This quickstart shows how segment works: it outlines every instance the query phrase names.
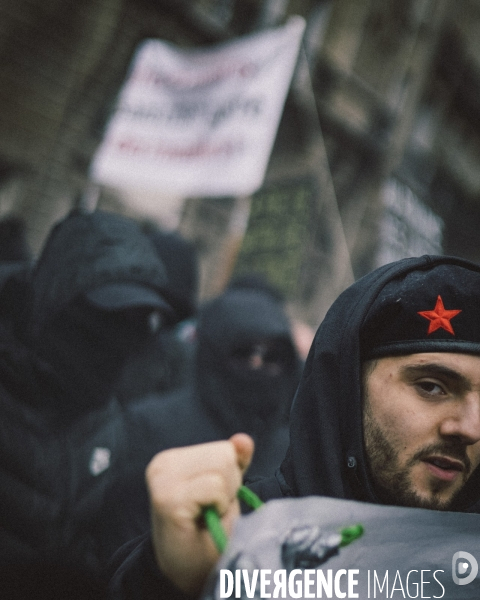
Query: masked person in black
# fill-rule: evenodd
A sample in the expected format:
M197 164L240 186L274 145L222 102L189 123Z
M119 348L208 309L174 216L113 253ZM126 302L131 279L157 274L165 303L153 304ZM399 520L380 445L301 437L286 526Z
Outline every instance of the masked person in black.
M264 499L318 495L376 503L480 513L480 266L455 257L426 257L403 260L377 269L348 288L331 307L315 337L292 408L289 452L274 476L251 486ZM253 454L253 440L244 434L235 434L230 440L160 453L152 460L146 472L152 507L152 537L138 541L112 579L112 592L114 599L151 598L164 594L170 598L196 597L218 556L210 537L198 519L204 506L215 505L228 531L240 511L236 493Z
M142 225L142 230L152 243L165 267L168 281L163 292L174 312L175 320L171 327L162 327L149 343L143 346L142 351L130 356L124 367L116 387L116 394L122 402L134 401L153 393L164 394L191 382L193 375L193 362L194 346L193 341L182 336L182 332L187 320L195 319L197 308L198 268L196 251L194 245L176 232L162 230L150 223Z
M262 291L249 289L234 289L205 304L199 312L195 366L195 379L193 384L165 396L152 395L129 405L129 447L136 449L128 459L131 476L125 476L112 491L113 497L122 497L123 503L120 514L109 508L101 520L110 532L116 529L115 523L124 520L122 530L129 525L131 538L144 532L149 526L150 512L144 482L144 469L156 452L165 449L224 439L239 431L247 431L256 442L257 451L249 472L251 478L272 474L284 456L288 445L288 424L285 416L299 378L298 359L293 346L288 319L278 301ZM128 519L123 517L128 506Z
M293 344L290 325L281 305L268 293L256 289L234 288L227 291L221 296L204 307L200 316L198 328L197 371L197 387L202 409L209 417L216 431L216 439L227 437L238 431L244 431L250 434L255 441L258 453L251 466L250 476L267 475L272 473L285 453L288 443L288 425L284 417L293 397L299 377L298 367L299 363Z
M258 290L232 289L202 307L198 318L195 381L192 387L164 400L161 409L157 412L158 424L148 426L152 406L156 401L154 396L138 405L137 415L145 431L150 430L158 440L159 449L186 445L228 437L238 431L245 431L253 437L257 445L257 452L250 471L251 476L271 474L284 455L288 445L288 427L285 421L286 406L291 402L298 380L298 361L292 342L289 322L280 304L268 295Z
M35 591L35 597L92 597L100 590L100 572L114 550L106 531L101 536L95 526L97 515L110 484L121 476L125 462L124 433L125 412L112 393L114 384L127 357L145 344L162 323L171 316L171 308L162 295L167 282L165 270L154 248L134 221L115 214L96 212L91 214L73 213L53 228L25 286L21 306L7 314L3 312L0 358L0 472L0 525L0 596L7 597L27 586ZM9 288L6 284L1 292L6 295Z

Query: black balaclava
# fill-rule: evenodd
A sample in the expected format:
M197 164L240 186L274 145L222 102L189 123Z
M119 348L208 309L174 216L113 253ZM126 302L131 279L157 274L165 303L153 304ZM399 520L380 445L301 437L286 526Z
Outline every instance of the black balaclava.
M226 436L242 430L253 435L266 426L276 424L285 413L285 407L293 396L296 382L296 356L291 337L289 322L280 305L265 293L254 290L239 289L228 291L203 307L200 313L197 332L197 387L203 405L223 427ZM254 371L241 367L241 356L251 346L265 341L269 342L281 364L280 373L275 376L268 376L264 370Z
M160 298L167 282L165 270L152 244L145 236L136 222L116 214L97 211L89 214L73 213L54 227L35 266L31 280L32 300L29 328L29 343L38 359L39 370L47 377L58 382L64 410L80 410L107 400L110 388L129 353L134 353L150 336L148 321L152 309L148 305L114 306L112 310L102 309L88 299L89 293L116 284L127 285L134 289L147 290L148 295Z
M39 335L46 323L52 318L52 314L62 309L79 295L104 285L116 283L127 283L145 285L161 293L167 285L167 278L164 266L151 243L142 232L139 226L134 220L112 213L98 211L91 213L73 212L52 229L34 269L32 277L33 299L31 321L30 325L33 336Z
M76 409L81 410L99 405L109 399L110 391L118 376L118 372L127 358L142 349L152 336L149 326L150 308L115 311L104 311L90 304L84 297L80 297L58 313L44 330L36 347L36 352L45 375L49 376L59 383L61 392L70 398L69 406L65 409L72 410L72 403Z
M409 258L382 267L365 276L341 294L329 310L314 339L291 412L290 448L277 476L283 494L297 496L320 495L378 502L374 492L363 447L361 383L361 365L363 360L373 357L436 351L480 354L480 266L454 257L425 256L420 258ZM455 508L480 511L480 470L476 469L458 499ZM445 310L460 310L452 320L454 335L443 327L430 331L431 313L442 310L437 301L440 296Z

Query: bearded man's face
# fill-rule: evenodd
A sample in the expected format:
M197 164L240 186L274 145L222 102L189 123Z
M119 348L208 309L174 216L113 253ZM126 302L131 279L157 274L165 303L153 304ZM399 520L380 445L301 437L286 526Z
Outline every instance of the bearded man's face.
M480 462L480 356L452 353L420 353L406 356L381 358L365 366L363 420L364 442L370 470L376 492L381 501L390 504L448 510L454 500Z

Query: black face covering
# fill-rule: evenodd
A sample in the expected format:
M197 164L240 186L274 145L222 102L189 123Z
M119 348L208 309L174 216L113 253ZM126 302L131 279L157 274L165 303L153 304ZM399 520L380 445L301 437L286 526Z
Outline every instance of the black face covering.
M151 309L133 309L118 311L106 311L98 309L81 297L55 315L51 323L47 323L38 340L36 350L37 355L44 364L44 368L51 373L65 393L65 401L69 410L80 410L106 402L109 398L112 387L127 356L135 353L152 335L150 320Z
M29 327L32 337L36 338L45 328L45 323L52 321L52 315L74 302L79 296L97 288L114 284L128 284L144 286L161 295L167 284L167 278L165 269L153 246L140 229L135 221L115 214L97 211L89 214L73 213L53 228L32 273L31 283L32 289L32 305Z
M197 382L202 402L206 409L215 414L215 419L223 424L227 431L245 431L254 435L268 422L271 426L285 415L287 405L293 396L296 379L296 357L291 338L289 323L279 304L263 293L250 290L232 290L213 301L201 311L198 329Z
M256 373L260 374L267 379L276 377L286 370L289 370L291 366L291 346L287 340L270 338L253 340L249 343L245 343L233 349L227 360L231 368L239 373Z
M39 374L47 385L41 391L42 383L28 401L44 407L49 402L55 410L79 411L106 401L112 390L112 382L117 377L127 355L133 354L148 336L148 310L128 308L117 310L115 305L102 310L86 302L86 295L98 289L120 284L147 290L160 298L167 282L165 270L153 246L133 219L106 212L96 211L92 213L73 212L53 228L33 269L30 280L32 300L25 328L26 343L36 356Z

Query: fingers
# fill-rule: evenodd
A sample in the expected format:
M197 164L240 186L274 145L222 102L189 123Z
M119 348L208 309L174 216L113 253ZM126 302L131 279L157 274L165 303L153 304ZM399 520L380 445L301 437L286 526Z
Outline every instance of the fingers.
M253 457L254 449L254 440L248 435L243 433L239 433L232 436L228 441L234 445L238 463L243 475L250 464Z
M200 516L204 507L214 505L221 517L227 512L231 504L235 499L237 490L241 481L240 473L232 472L228 479L215 471L209 471L201 473L188 479L179 480L175 482L163 477L154 478L149 480L149 485L152 509L164 520L168 519L171 523L184 528L192 526L196 527L196 521Z
M156 455L147 468L146 478L151 498L151 503L160 516L165 515L177 521L198 518L203 507L210 505L215 506L220 515L224 515L235 498L237 490L241 486L243 474L250 463L253 453L253 440L245 434L237 434L229 440L167 450Z
M254 447L253 441L247 434L235 434L230 440L168 450L160 453L153 458L146 470L146 478L151 500L153 542L158 565L169 578L181 589L191 594L198 592L219 557L210 535L199 518L204 507L214 505L220 514L225 529L230 532L239 514L239 505L236 494L242 483L242 477L252 458Z
M241 433L233 435L228 441L222 441L181 448L167 450L156 455L149 464L146 471L146 477L149 488L154 484L154 489L163 488L158 490L163 498L163 490L168 491L168 495L175 495L185 493L187 482L190 490L197 486L198 491L195 495L198 502L201 496L205 501L210 503L215 496L227 495L231 498L235 495L242 482L242 476L250 464L254 450L254 443L251 437L246 434ZM205 483L206 479L210 479L209 484ZM162 485L168 483L168 488ZM221 485L225 486L220 490Z
M150 487L153 482L157 482L155 488L159 488L159 483L168 483L168 489L180 493L178 489L184 486L189 482L195 481L199 491L204 489L208 493L208 487L201 484L201 479L212 478L211 484L214 490L218 489L219 482L214 483L217 476L225 479L224 483L226 487L222 491L230 497L234 496L241 483L243 473L250 462L253 452L253 440L245 434L236 434L231 440L215 442L182 448L176 448L164 451L156 455L147 467L146 474L147 483ZM210 493L203 496L210 501ZM163 490L158 491L163 494Z

